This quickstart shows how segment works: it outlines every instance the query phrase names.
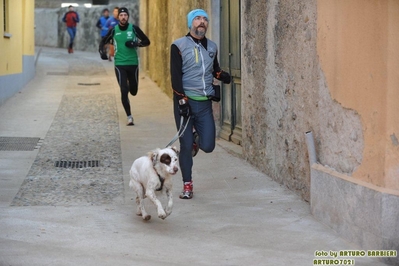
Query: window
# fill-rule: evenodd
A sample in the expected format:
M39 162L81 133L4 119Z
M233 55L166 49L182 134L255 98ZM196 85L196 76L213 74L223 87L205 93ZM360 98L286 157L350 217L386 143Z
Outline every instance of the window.
M9 29L8 20L9 16L8 7L8 1L10 0L2 0L3 4L3 20L4 18L3 24L4 36L5 38L9 38L12 36L9 32L8 34Z
M3 16L4 22L3 20L4 24L4 28L3 29L5 33L6 29L6 0L3 0Z

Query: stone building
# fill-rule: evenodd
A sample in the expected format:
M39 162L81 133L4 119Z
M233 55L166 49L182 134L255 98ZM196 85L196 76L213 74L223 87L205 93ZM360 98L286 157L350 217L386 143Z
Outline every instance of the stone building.
M223 98L220 104L215 104L214 108L219 127L218 136L239 145L244 158L280 183L301 194L304 200L309 201L314 216L349 240L359 244L365 249L382 249L399 250L399 143L397 137L399 133L398 109L399 89L399 50L399 35L395 26L399 24L399 2L392 0L379 1L333 0L282 1L220 0L186 1L140 0L140 25L148 33L153 44L141 55L145 62L141 65L166 93L171 95L169 71L169 47L173 40L188 33L186 15L192 8L204 8L210 15L210 30L207 35L219 44L219 60L223 68L231 72L235 80L231 85L223 86ZM399 259L385 258L388 263L399 263Z

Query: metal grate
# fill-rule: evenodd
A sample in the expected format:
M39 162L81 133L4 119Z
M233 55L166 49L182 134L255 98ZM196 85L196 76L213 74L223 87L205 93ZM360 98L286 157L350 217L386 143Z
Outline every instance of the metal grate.
M37 137L0 137L0 151L32 151L39 147L39 142L41 139Z
M63 160L59 161L56 161L54 165L56 166L54 167L65 168L84 168L99 167L99 162L98 160L80 161L72 161Z
M78 85L85 86L89 86L102 85L99 83L78 83Z

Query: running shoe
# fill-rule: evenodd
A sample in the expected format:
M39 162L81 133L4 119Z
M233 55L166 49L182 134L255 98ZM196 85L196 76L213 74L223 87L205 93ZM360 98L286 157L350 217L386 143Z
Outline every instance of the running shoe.
M134 125L134 120L132 116L129 116L128 119L127 125L129 126Z
M193 182L191 181L189 182L184 182L183 189L183 190L180 195L179 194L180 199L191 199L193 196Z

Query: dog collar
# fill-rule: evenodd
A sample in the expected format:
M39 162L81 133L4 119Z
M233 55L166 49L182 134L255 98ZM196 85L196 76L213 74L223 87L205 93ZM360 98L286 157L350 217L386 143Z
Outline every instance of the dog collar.
M161 191L163 188L163 186L165 179L160 176L155 169L154 167L154 170L157 174L159 178L160 183L161 183L160 187L155 190L157 191Z

